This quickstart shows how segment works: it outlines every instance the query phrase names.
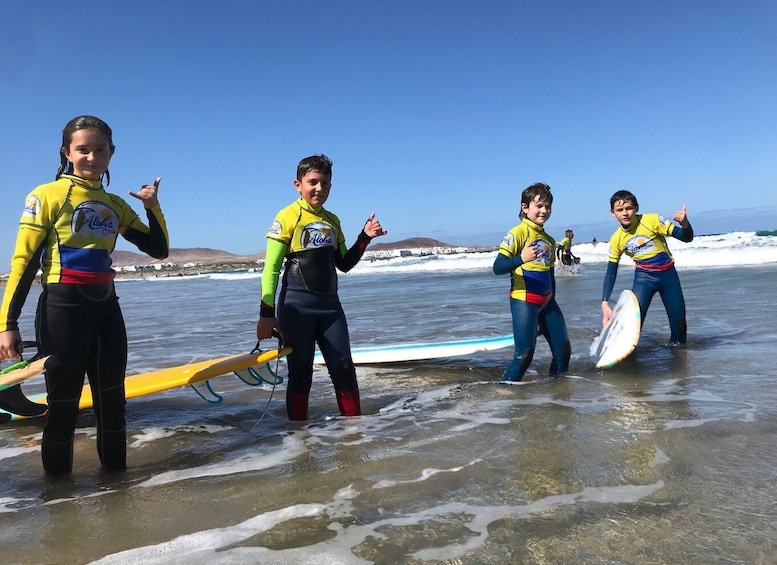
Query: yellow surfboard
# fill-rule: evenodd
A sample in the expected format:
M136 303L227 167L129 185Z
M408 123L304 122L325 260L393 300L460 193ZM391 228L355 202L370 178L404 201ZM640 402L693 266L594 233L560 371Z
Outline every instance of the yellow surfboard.
M12 369L12 367L7 367L12 370L0 374L0 390L5 389L17 384L20 384L31 378L43 373L45 369L45 364L49 357L47 356L25 364L18 368Z
M226 374L234 373L248 384L255 385L265 382L276 384L280 381L269 368L269 363L290 353L292 349L287 347L281 349L228 356L154 371L126 377L125 382L125 395L127 399L143 396L191 384L200 396L212 403L221 402L221 397L212 391L207 381ZM90 387L87 383L83 389L79 406L80 410L94 406ZM32 402L45 403L46 396L44 392L29 398ZM24 417L14 414L14 419ZM247 374L245 369L251 369Z

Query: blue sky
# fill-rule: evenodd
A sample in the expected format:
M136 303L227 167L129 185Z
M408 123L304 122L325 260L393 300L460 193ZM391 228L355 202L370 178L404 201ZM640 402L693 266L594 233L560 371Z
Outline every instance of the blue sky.
M161 175L160 197L174 247L210 247L247 255L264 250L267 230L276 212L297 197L292 181L300 158L323 151L334 160L333 188L327 207L341 218L349 244L373 210L389 232L382 242L422 236L460 243L492 243L517 222L521 189L538 180L552 185L555 211L546 229L559 239L568 226L576 229L577 239L606 238L616 226L609 212L609 195L624 187L638 194L642 210L668 215L686 203L690 220L707 217L714 227L721 211L743 208L743 221L753 229L777 229L777 3L772 0L450 1L162 1L111 2L87 0L71 4L45 1L8 3L0 28L0 105L3 115L0 256L10 258L25 195L38 184L54 179L62 128L74 115L95 114L111 124L117 149L111 165L111 191L123 195Z

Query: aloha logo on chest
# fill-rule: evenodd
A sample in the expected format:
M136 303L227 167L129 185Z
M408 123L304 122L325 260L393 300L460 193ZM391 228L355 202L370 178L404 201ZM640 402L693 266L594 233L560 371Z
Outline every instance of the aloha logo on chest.
M332 226L324 222L314 222L302 228L300 244L303 249L320 248L330 246L335 246L335 231Z
M87 201L78 205L74 211L71 221L71 230L74 235L85 236L93 236L99 238L114 237L117 233L119 220L115 211L103 203L98 201Z
M531 244L536 248L538 252L538 256L534 261L548 266L551 262L550 246L548 242L542 239L537 239Z
M625 247L627 254L634 255L653 250L656 246L654 240L644 235L637 235L627 240Z

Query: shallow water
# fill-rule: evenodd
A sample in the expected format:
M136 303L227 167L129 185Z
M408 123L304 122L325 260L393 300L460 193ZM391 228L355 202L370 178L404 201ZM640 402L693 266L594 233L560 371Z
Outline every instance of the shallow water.
M495 384L512 353L509 349L444 360L358 368L364 417L340 418L326 373L316 373L308 424L289 423L285 416L285 386L252 388L229 376L212 383L226 400L211 407L190 390L180 389L128 402L130 470L124 475L102 474L98 469L92 414L84 412L77 437L74 475L66 480L46 480L41 471L39 448L41 421L29 420L0 427L0 457L4 469L0 507L0 562L5 563L409 563L481 564L486 563L777 563L777 393L774 386L777 368L772 356L777 330L771 307L776 267L680 270L689 313L689 342L686 348L667 347L668 329L660 300L654 299L637 352L612 370L596 371L587 354L600 322L599 299L604 266L592 265L575 274L558 273L558 299L569 326L573 352L570 375L560 379L544 378L550 359L546 344L540 343L526 382L511 386ZM341 277L341 291L354 346L410 341L463 339L510 333L507 280L485 270L411 271L371 275L365 270ZM252 349L259 289L256 275L237 274L119 282L118 286L130 336L130 373ZM616 291L631 284L631 272L622 266ZM31 381L24 390L41 389L40 381ZM31 311L22 323L31 328Z

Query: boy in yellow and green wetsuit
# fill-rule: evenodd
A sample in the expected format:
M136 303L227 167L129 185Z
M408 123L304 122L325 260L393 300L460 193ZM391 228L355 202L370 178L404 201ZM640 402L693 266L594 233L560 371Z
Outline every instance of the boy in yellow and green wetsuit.
M571 349L564 317L555 299L555 278L554 273L555 241L544 229L544 225L551 215L553 198L549 186L543 183L536 183L523 190L521 198L521 223L511 229L502 240L492 271L498 275L511 274L510 305L515 345L514 358L502 375L503 382L516 382L522 379L533 358L538 331L545 337L551 349L552 356L550 376L559 376L568 370Z
M673 258L666 242L666 237L670 236L686 243L693 240L693 229L687 218L685 205L672 217L680 226L654 213L638 214L639 207L636 196L628 191L622 190L614 193L610 200L611 213L621 225L610 238L608 264L603 286L602 301L603 327L607 324L612 313L609 302L615 283L620 258L624 253L634 260L635 270L632 290L638 299L643 324L653 296L658 292L664 304L670 324L670 345L685 344L687 337L687 329L685 301Z
M300 160L294 184L301 197L277 214L268 233L257 336L259 340L271 338L274 329L278 330L285 344L293 349L287 359L289 372L286 397L287 413L290 420L307 420L309 395L312 384L314 352L317 343L333 382L340 414L347 416L361 415L360 398L355 368L351 357L350 342L346 319L337 291L337 270L347 272L357 264L372 239L387 234L372 213L353 246L347 250L339 219L323 207L331 190L332 162L324 155L315 155ZM275 296L284 258L286 263L276 310Z

